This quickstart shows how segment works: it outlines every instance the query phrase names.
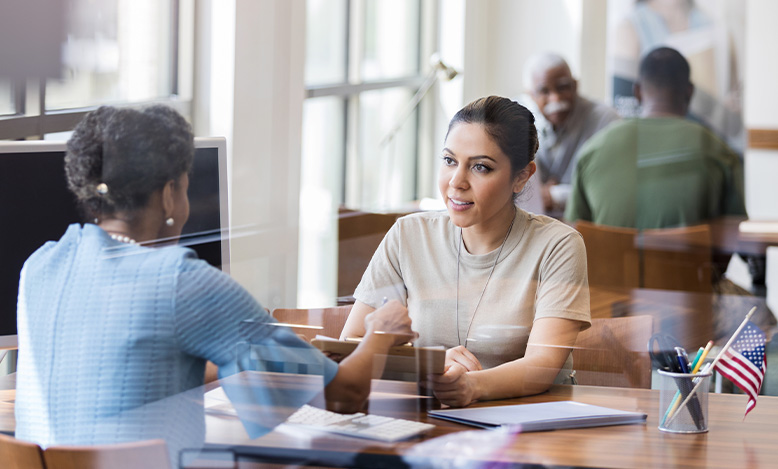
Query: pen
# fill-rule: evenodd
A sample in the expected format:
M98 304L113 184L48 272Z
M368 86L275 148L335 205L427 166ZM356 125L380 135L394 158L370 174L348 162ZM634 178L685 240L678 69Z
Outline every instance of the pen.
M387 304L388 300L388 299L385 295L382 299L381 305L383 306L383 305Z
M689 369L688 356L685 351L682 347L675 347L675 349L680 368L682 373L687 374L689 373Z

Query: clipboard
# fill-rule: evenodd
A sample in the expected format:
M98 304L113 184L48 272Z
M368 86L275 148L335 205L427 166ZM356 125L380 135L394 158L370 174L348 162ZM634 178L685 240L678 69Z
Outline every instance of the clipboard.
M384 369L385 373L412 373L422 377L428 374L443 374L445 366L445 349L441 347L416 347L408 345L401 345L390 348ZM359 341L348 340L347 341L320 339L311 340L312 345L324 352L340 355L345 358L359 345Z

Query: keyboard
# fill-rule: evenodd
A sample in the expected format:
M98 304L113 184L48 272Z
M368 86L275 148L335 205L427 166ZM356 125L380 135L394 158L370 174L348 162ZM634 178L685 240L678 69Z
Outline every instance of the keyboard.
M349 436L391 442L398 441L413 437L432 429L436 425L375 415L368 415L363 413L347 414L340 414L311 406L305 405L288 418L286 423Z

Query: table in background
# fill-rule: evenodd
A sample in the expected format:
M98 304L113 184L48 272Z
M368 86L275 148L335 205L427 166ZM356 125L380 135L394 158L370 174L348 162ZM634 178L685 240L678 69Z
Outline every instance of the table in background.
M695 350L713 338L720 346L730 337L752 306L756 306L757 310L752 320L770 335L775 321L767 307L764 297L731 295L639 288L599 287L592 286L590 290L590 300L591 314L593 318L601 318L646 315L652 316L654 320L654 332L664 332L676 337L687 350Z
M739 223L748 219L744 217L730 216L726 216L714 220L710 223L713 246L718 251L729 253L738 253L752 255L764 256L768 246L778 246L778 233L743 233L739 231Z

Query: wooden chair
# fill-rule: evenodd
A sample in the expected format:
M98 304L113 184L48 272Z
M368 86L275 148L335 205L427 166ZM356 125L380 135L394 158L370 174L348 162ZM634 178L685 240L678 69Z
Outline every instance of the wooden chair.
M170 468L170 461L165 441L160 439L116 444L89 446L52 446L42 451L46 469L101 469Z
M304 309L276 309L272 312L272 316L279 322L290 326L299 335L309 342L317 335L322 335L338 339L353 305L344 305L335 307Z
M339 214L338 231L338 274L337 297L351 296L360 281L375 251L390 228L402 214L394 213L385 214L381 213L372 213L341 209Z
M592 320L592 326L579 334L573 352L573 367L578 384L587 385L644 388L649 389L651 385L651 365L647 347L648 342L653 332L653 319L649 316L635 316L620 318L596 318Z
M636 230L628 228L610 227L579 220L574 227L582 234L586 248L589 284L593 286L636 288L640 286L640 254L635 245Z
M6 469L45 469L42 450L39 445L17 439L11 436L0 434L0 465Z
M706 225L666 229L644 230L640 232L636 229L604 226L582 221L578 221L575 228L583 235L587 253L589 282L593 286L661 289L700 292L712 292L712 245L710 227Z
M637 243L642 253L642 283L645 288L690 291L708 293L712 292L712 239L709 224L678 228L645 230L637 235Z

